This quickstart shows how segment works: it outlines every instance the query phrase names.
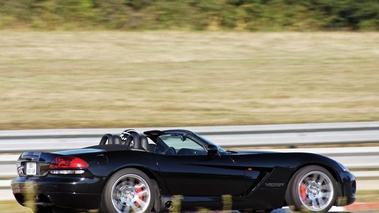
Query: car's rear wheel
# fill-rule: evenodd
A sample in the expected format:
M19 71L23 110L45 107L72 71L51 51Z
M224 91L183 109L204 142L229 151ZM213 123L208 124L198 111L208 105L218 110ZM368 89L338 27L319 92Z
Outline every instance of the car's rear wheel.
M112 213L139 212L150 212L153 207L155 199L154 187L150 179L146 174L139 170L131 168L127 168L119 171L110 177L105 186L102 194L101 207L101 212Z
M303 210L309 212L327 212L332 207L335 202L337 190L336 182L335 180L329 171L322 167L313 165L311 166L307 166L297 171L291 180L288 186L286 194L286 201L290 208L294 211L301 211Z

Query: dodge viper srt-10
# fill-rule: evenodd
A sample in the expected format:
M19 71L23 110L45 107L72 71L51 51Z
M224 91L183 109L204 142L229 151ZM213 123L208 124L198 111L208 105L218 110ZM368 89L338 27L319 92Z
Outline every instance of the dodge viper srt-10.
M326 212L333 206L349 205L355 201L356 180L346 167L331 159L321 155L306 153L287 153L256 151L227 151L193 132L181 129L170 130L153 130L140 133L133 130L126 130L119 135L105 134L98 145L77 149L52 152L23 152L17 160L18 177L11 182L12 191L19 204L32 208L36 212L82 212L97 210L103 213L146 212L176 212L209 209L248 212L267 212L288 205L292 211Z

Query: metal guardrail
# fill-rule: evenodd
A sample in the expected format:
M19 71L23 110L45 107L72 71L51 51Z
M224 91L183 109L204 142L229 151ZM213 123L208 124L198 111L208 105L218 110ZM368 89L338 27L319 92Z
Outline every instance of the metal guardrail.
M327 123L305 124L271 125L230 126L192 127L174 127L188 129L198 133L217 144L224 147L245 147L268 146L288 146L315 145L365 143L374 143L379 142L379 122L359 122L357 123ZM125 129L115 128L113 129L68 129L46 130L22 130L0 131L0 153L8 153L21 152L26 150L53 151L57 150L79 148L94 145L98 143L102 135L106 133L119 134ZM144 131L154 129L170 129L170 126L165 128L134 128L138 131Z
M256 147L265 147L270 150L272 146L291 147L295 147L305 145L311 145L315 148L309 149L275 149L275 151L290 152L315 152L331 157L344 164L350 169L358 170L355 174L358 179L375 181L379 180L379 146L363 147L321 148L325 145L336 144L356 144L379 143L379 122L356 122L352 123L327 123L305 124L271 125L229 126L193 127L174 127L180 129L188 129L198 133L213 142L223 147L229 148L234 147L249 147L250 150ZM101 136L107 133L115 134L119 134L125 129L117 128L110 129L68 129L46 130L20 130L0 131L0 189L9 188L9 180L16 176L15 163L19 153L23 151L51 151L80 148L93 145L98 144ZM164 128L134 128L140 132L153 129L173 129L170 127ZM379 189L379 184L373 187L371 183L368 189Z

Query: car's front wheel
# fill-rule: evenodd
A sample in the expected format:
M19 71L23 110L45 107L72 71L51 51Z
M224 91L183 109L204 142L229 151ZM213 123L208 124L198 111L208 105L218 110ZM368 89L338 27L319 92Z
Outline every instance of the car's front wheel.
M319 166L311 165L313 166L307 166L297 171L291 180L288 186L286 194L286 201L290 208L294 211L298 211L315 212L319 213L324 212L328 212L335 202L337 190L336 182L330 172L324 168Z
M119 171L110 177L105 186L102 194L101 207L101 212L112 213L140 212L150 212L153 207L155 199L155 195L153 185L150 179L146 174L139 170L132 168L127 168Z

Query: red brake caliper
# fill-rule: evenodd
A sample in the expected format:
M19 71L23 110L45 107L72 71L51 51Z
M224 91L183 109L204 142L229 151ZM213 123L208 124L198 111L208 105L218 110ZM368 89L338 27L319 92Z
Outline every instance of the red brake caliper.
M304 202L307 200L306 192L306 188L305 184L301 184L300 187L300 193L301 197Z
M136 192L137 194L143 191L141 187L138 187L136 190ZM135 200L135 204L137 207L141 207L139 203L136 201ZM141 195L139 195L139 199L142 200L143 200L144 197Z

